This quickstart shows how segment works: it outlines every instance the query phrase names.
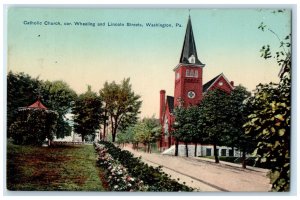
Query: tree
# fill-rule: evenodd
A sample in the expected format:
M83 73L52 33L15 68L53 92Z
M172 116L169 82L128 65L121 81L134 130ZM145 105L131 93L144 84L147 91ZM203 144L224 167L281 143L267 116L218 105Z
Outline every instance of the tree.
M58 137L63 137L71 134L71 128L65 118L65 114L69 112L72 105L71 105L75 98L76 94L65 82L61 81L56 81L52 82L48 81L42 81L37 78L33 78L27 74L21 73L14 73L10 71L7 76L7 125L8 127L16 120L18 107L23 107L27 106L31 104L39 98L48 109L58 112L57 130L56 135Z
M21 73L14 73L10 71L7 76L7 127L11 127L9 126L16 120L19 106L20 107L24 107L29 105L33 103L37 98L39 94L39 89L41 82L38 78L33 78L27 74ZM9 138L9 133L8 136Z
M113 81L112 83L105 82L103 89L100 90L100 95L104 102L105 108L111 124L112 134L112 141L115 142L115 138L119 127L120 127L124 130L129 126L133 119L135 119L140 112L140 108L142 103L143 102L139 100L140 96L135 94L132 90L129 78L122 80L121 84L117 84Z
M280 74L280 80L279 84L272 83L268 84L259 84L256 88L254 96L249 99L249 104L252 110L251 114L248 116L248 120L244 126L247 134L256 137L257 141L256 148L253 154L257 156L257 162L267 164L271 169L271 176L272 190L277 191L289 191L290 185L290 140L291 102L291 73L290 75L291 66L290 35L286 36L284 41L281 41L277 35L272 30L268 28L263 23L258 27L264 31L266 29L271 31L279 39L282 49L275 53L274 59L276 57L278 65L281 67ZM270 48L263 46L262 51L262 56L266 59L274 57L270 49Z
M57 113L52 111L41 109L23 109L18 111L17 118L11 125L8 130L13 139L14 144L27 145L42 145L46 138L51 141L56 132L57 117L58 117Z
M198 135L199 131L197 123L198 115L198 110L196 106L192 106L187 108L182 107L178 107L174 109L175 117L175 121L174 121L172 134L175 138L176 139L175 150L175 156L178 156L178 143L180 142L184 142L185 144L186 153L186 157L188 157L188 143L191 142L195 142L195 152L196 150L197 142L199 139Z
M122 144L124 145L126 143L130 143L134 144L135 143L134 136L135 132L134 134L134 126L129 126L131 127L127 127L127 129L123 131L118 133L116 137L116 140L118 144Z
M68 84L63 81L54 81L52 82L48 81L44 81L46 82L42 82L40 91L42 101L49 109L54 110L58 113L57 133L55 137L62 138L65 136L69 136L71 133L71 127L68 122L65 116L66 114L71 112L71 109L73 105L74 101L77 96L74 90L71 89Z
M243 168L246 168L246 153L250 153L253 152L255 144L254 143L254 139L248 135L245 134L245 129L244 131L243 124L247 121L247 117L249 114L249 108L246 103L246 99L250 97L251 93L247 91L245 87L244 87L240 85L234 88L230 94L229 98L228 109L229 107L227 116L229 120L231 130L230 131L228 136L227 134L226 145L238 148L242 153L242 164Z
M91 91L91 87L89 85L88 87L88 91L83 94L79 95L79 96L75 101L74 107L72 111L74 115L74 131L82 136L82 142L86 136L91 135L95 135L95 131L99 128L100 121L101 121L102 108L102 103L100 97L95 93Z
M148 152L151 152L151 144L155 143L160 137L161 136L161 132L162 128L160 122L159 124L159 120L154 118L154 116L150 118L145 118L141 121L146 125L148 131L143 134L148 135L147 137L146 144L148 144Z
M258 142L254 153L257 157L257 162L262 163L266 163L271 168L272 176L272 189L278 191L289 191L290 175L290 114L291 110L290 99L290 84L288 78L284 78L279 85L274 84L260 85L257 86L254 97L248 101L254 106L252 113L248 117L248 122L244 125L247 134L255 136Z
M171 133L173 137L174 135L175 141L175 156L178 156L179 140L183 140L183 138L185 134L184 126L185 122L186 113L184 108L182 107L176 107L174 110L174 122L172 126Z
M219 89L214 89L216 90L209 91L204 97L199 107L199 111L201 114L199 118L198 123L200 123L203 130L203 140L208 143L213 144L215 161L217 163L219 163L218 153L216 147L224 144L227 138L226 136L230 134L231 128L228 117L229 110L229 94L224 91Z

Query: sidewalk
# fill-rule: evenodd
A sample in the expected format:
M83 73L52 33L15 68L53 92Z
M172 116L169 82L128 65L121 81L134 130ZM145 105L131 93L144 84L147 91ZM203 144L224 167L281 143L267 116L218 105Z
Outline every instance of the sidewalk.
M141 156L144 162L155 167L161 165L163 171L171 176L171 178L175 179L179 178L181 183L185 182L189 186L196 188L201 191L223 191L246 192L266 192L270 190L271 186L269 179L266 177L267 171L266 169L251 167L244 169L239 165L222 161L218 164L214 163L214 160L204 158L186 157L179 157L157 154L150 154L133 150L130 146L126 146L122 149L132 152L137 157Z

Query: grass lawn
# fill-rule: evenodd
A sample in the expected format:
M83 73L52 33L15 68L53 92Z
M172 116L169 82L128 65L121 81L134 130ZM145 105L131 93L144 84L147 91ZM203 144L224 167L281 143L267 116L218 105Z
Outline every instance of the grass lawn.
M104 191L100 178L101 171L96 165L96 155L92 145L68 146L46 147L38 147L14 145L9 143L7 150L7 189L15 191Z

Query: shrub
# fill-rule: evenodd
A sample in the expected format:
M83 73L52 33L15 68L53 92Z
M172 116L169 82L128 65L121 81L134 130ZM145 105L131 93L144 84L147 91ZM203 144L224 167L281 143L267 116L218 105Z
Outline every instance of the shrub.
M153 167L146 164L142 162L140 157L138 158L134 157L132 153L114 146L115 145L109 142L101 141L100 144L104 144L112 158L119 161L128 171L131 176L135 177L144 182L144 184L148 186L148 191L193 191L193 189L185 185L181 184L174 180L170 178L171 177L162 171L161 167Z
M95 148L98 153L98 165L104 169L105 169L105 177L108 184L108 185L112 191L145 191L148 189L144 186L143 181L142 181L136 178L131 177L128 173L125 167L122 166L118 161L113 159L111 155L107 152L107 150L104 146L104 145L95 144Z

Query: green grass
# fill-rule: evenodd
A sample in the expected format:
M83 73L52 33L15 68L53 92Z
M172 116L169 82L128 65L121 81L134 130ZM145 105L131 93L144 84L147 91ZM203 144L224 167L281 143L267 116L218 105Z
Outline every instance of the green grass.
M14 191L104 191L100 178L101 171L96 165L96 155L92 145L70 146L44 147L39 147L15 145L9 143L7 149L7 189Z

